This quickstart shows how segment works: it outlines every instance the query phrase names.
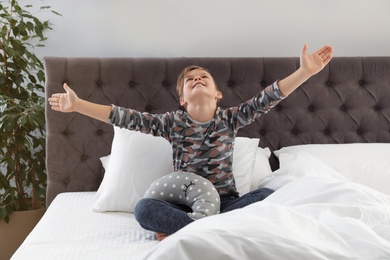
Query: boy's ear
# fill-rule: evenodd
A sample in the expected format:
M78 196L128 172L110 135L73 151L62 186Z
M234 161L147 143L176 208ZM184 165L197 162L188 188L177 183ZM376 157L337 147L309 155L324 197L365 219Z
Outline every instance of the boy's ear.
M223 95L221 91L217 91L216 97L217 99L218 100L222 99Z
M182 106L186 106L187 104L187 103L184 99L180 98L180 105Z

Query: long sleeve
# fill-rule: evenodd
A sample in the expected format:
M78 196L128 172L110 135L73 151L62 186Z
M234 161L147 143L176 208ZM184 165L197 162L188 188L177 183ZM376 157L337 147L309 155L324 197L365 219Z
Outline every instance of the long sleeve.
M277 82L276 82L266 88L258 94L252 98L236 107L225 110L225 117L230 118L229 120L233 129L237 130L255 121L256 118L263 114L265 114L282 100L285 98L280 91Z
M161 114L153 114L144 112L140 112L135 110L121 107L113 105L108 121L108 123L119 127L124 128L135 131L139 131L143 133L151 134L155 136L161 136L168 139L174 116L173 112L169 113Z

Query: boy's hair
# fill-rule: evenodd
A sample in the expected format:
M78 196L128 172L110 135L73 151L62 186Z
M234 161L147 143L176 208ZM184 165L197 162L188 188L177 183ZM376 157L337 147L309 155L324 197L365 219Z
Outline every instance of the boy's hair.
M183 69L182 73L179 76L177 82L176 91L179 97L182 97L184 84L184 80L188 73L194 70L201 70L205 71L211 75L209 71L206 69L202 67L196 65L192 65ZM217 90L219 91L219 89L213 77L212 78L213 80Z

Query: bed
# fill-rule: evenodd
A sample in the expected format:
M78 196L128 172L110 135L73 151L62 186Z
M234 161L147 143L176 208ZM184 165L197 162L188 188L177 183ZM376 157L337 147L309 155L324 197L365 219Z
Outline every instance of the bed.
M144 134L125 131L75 113L65 114L46 108L47 136L47 212L11 259L289 259L390 259L390 57L335 57L325 69L310 79L268 113L240 131L235 146L233 167L240 195L262 186L275 189L274 193L263 201L241 209L199 219L159 243L153 232L142 229L135 220L132 212L136 203L151 183L162 174L171 170L169 144L164 140ZM116 58L45 57L46 96L63 91L62 86L66 81L81 98L103 104L114 104L150 113L160 113L178 109L179 101L175 91L176 79L183 68L189 65L199 65L210 70L223 94L221 107L231 107L245 101L273 82L290 74L298 68L300 59L293 57L277 58Z

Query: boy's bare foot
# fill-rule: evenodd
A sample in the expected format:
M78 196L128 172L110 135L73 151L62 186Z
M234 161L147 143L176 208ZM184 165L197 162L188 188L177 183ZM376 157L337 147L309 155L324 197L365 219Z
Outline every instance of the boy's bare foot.
M170 235L164 233L158 232L156 232L157 239L160 241L161 241Z

